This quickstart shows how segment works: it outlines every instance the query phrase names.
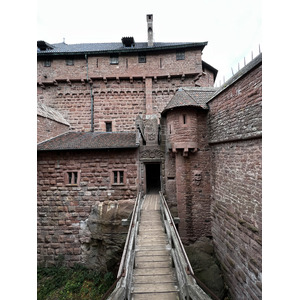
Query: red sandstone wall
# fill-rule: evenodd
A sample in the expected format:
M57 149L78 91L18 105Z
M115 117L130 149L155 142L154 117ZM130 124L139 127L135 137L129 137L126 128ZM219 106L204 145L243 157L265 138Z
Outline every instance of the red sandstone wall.
M185 60L176 60L176 51L160 53L147 53L146 63L138 63L138 54L121 54L119 57L119 65L110 65L110 55L102 56L94 56L88 57L88 70L90 78L97 77L109 77L152 76L164 76L176 74L200 73L202 72L201 55L201 50L185 50ZM44 67L43 60L38 59L37 66L38 70L37 75L37 82L52 82L53 80L66 79L87 79L87 70L86 61L84 57L81 58L74 58L74 66L67 66L64 58L57 58L53 60L50 67Z
M184 243L189 243L194 241L203 236L211 236L210 225L210 157L207 135L207 119L206 112L185 108L177 108L167 113L166 124L167 140L177 152L169 155L174 157L175 163L166 163L166 193L168 200L174 193L173 187L175 180L176 188L176 195L178 215L180 219L179 230L180 235ZM196 152L189 151L188 154L183 155L183 146L191 143L196 147ZM182 116L186 114L186 124L182 124ZM171 156L167 159L172 162ZM169 200L168 202L174 202Z
M135 200L137 193L138 182L137 173L137 162L136 158L137 154L137 150L112 150L110 151L92 151L38 152L37 175L37 195L38 221L37 225L38 245L38 262L42 264L45 260L48 264L53 264L58 255L64 255L66 264L71 265L81 261L81 244L79 236L79 223L87 219L93 207L98 201L113 200ZM79 186L66 186L64 177L66 171L74 171L76 170L80 171L80 182ZM111 171L115 169L120 169L124 170L125 176L125 185L112 185ZM110 234L113 234L114 227L112 225Z
M129 80L121 80L118 82L115 80L108 80L106 84L103 80L95 80L92 87L94 100L94 131L105 131L105 121L112 121L113 131L130 131L135 130L135 120L138 115L145 115L146 111L146 95L145 84L141 78L140 80L133 80L132 84ZM45 86L45 88L38 87L38 100L43 103L59 111L70 124L72 129L79 131L91 131L91 97L89 84L83 84L79 82L74 82L70 84L60 82L57 86L53 85ZM159 117L161 112L172 98L175 93L177 88L183 84L189 86L193 86L193 82L192 78L187 78L182 82L180 78L174 78L169 81L165 79L152 80L152 103L153 113Z
M210 140L212 164L211 171L212 201L211 205L212 223L212 234L216 252L225 273L225 278L230 290L233 299L261 299L262 245L262 215L261 158L261 117L262 86L261 75L262 69L260 65L225 90L210 102L209 122Z
M206 69L204 69L203 72L204 72L201 77L200 77L198 82L197 82L199 86L204 87L210 87L214 86L214 83L215 81L213 72L210 71Z
M46 140L59 135L69 130L69 126L65 125L44 117L38 116L37 117L37 143L39 143Z

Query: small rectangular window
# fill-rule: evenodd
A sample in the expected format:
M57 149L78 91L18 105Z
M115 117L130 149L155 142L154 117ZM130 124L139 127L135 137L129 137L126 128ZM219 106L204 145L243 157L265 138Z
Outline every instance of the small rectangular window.
M115 65L119 63L119 56L117 55L111 55L110 58L110 64L111 64Z
M71 171L73 172L67 171L69 172L66 172L65 180L65 184L68 185L78 185L79 183L79 172L77 171Z
M106 128L106 132L112 132L112 122L105 122Z
M186 124L186 115L183 115L183 124Z
M125 175L123 170L116 170L112 172L113 176L112 181L113 184L119 184L123 185L125 181Z
M141 63L146 63L146 55L144 54L139 54L138 57L138 62Z
M119 171L119 183L124 183L124 171Z
M184 60L185 58L185 51L183 50L179 50L181 51L176 51L176 60Z
M114 172L114 183L117 184L118 182L118 171L114 171L113 174Z
M44 67L50 67L51 65L51 61L49 60L45 60L44 63Z
M72 59L66 59L66 65L69 66L73 66L74 64L74 60Z

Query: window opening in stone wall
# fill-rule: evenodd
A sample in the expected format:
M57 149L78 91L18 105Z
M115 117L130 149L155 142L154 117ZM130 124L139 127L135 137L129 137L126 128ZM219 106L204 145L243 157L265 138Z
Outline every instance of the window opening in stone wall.
M124 184L124 171L117 170L119 171L113 171L113 183L116 184Z
M51 61L49 60L45 60L44 63L44 67L50 67L51 65Z
M74 64L74 60L72 59L66 59L66 65L69 66L73 66Z
M185 51L183 50L179 51L176 51L176 60L184 60L185 58Z
M184 113L183 118L183 124L186 124L186 115Z
M73 171L71 172L67 172L66 175L67 173L66 177L65 184L70 185L78 185L79 183L79 172L77 171Z
M160 58L160 68L162 68L162 58Z
M172 128L170 124L169 126L169 132L171 135L172 132Z
M112 122L108 121L110 122L105 122L106 128L106 132L112 132Z
M146 55L144 54L139 54L138 57L138 62L141 63L146 63Z
M111 55L110 58L110 64L115 65L119 63L119 56L117 55Z

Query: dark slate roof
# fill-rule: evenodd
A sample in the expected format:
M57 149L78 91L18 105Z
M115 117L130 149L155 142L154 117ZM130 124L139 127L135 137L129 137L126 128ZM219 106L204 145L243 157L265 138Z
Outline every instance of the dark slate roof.
M257 56L250 62L235 74L220 87L219 88L217 92L211 97L208 102L210 101L226 89L237 81L253 69L262 64L262 53L261 53Z
M209 100L217 90L217 88L211 87L183 87L178 89L178 90L162 112L162 114L164 114L169 110L178 107L196 107L204 109L208 109L207 103Z
M42 103L38 102L37 103L37 115L50 119L63 124L70 126L70 125L62 115L61 113L54 109Z
M71 44L62 43L50 44L42 41L38 41L38 45L45 43L49 46L53 47L53 49L47 48L47 50L42 50L38 47L37 52L38 56L49 55L74 55L108 53L134 52L145 51L152 51L173 49L192 48L198 48L203 49L207 44L207 42L191 43L156 43L152 46L147 46L149 45L145 42L134 43L134 47L126 47L121 43L93 43Z
M37 149L38 151L55 150L63 150L104 149L134 148L137 148L139 145L137 141L137 136L135 132L113 132L109 133L105 132L68 132L61 135L48 140L38 144Z

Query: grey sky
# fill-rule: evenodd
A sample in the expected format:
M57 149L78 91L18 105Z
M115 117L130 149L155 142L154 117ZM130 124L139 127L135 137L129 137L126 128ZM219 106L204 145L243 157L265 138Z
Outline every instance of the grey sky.
M245 56L248 63L251 58L251 51L255 57L258 53L260 44L262 49L261 32L261 0L197 0L175 1L163 0L141 1L135 0L119 1L105 1L87 0L83 1L57 0L52 0L50 6L48 1L42 0L37 0L38 7L37 12L37 40L44 40L50 43L62 42L64 37L67 44L97 42L120 42L123 36L133 36L136 42L147 41L146 14L153 14L154 20L154 41L159 42L198 42L209 41L203 52L203 60L219 70L216 82L217 85L230 77L232 73L231 67L235 73L238 68L238 62L242 67Z

